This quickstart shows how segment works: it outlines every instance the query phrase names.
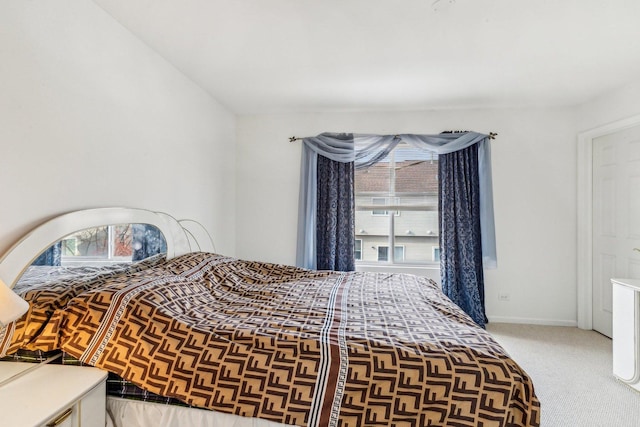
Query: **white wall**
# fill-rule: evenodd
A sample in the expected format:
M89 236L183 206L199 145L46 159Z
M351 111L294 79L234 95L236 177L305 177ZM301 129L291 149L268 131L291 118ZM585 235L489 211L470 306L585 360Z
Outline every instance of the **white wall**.
M617 90L605 94L582 105L577 108L578 128L579 133L585 131L640 114L640 80L621 87Z
M237 255L242 258L290 264L295 263L295 255L300 157L300 142L290 143L288 137L313 135L326 131L390 134L397 133L437 133L449 129L468 129L487 133L491 130L500 134L492 146L493 174L499 269L486 271L486 305L490 320L571 325L576 323L576 201L575 116L573 109L527 109L523 110L493 110L360 113L263 115L239 117L237 135ZM498 301L498 293L509 293L510 301Z
M0 204L0 254L34 225L60 213L82 208L105 206L131 206L165 211L176 216L198 219L213 233L218 250L228 254L235 253L235 117L212 98L126 30L92 2L83 0L45 1L4 0L0 4Z

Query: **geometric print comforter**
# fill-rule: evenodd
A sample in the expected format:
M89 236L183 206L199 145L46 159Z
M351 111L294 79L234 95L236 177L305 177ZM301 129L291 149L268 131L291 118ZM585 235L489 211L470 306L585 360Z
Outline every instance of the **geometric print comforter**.
M45 350L61 349L84 362L111 371L151 392L178 399L193 406L300 426L537 426L540 422L540 406L529 377L492 337L449 300L432 280L405 274L315 271L274 264L244 261L213 254L193 253L171 259L85 276L81 284L72 282L62 301L54 301L56 283L43 283L40 294L32 285L22 293L32 301L29 314L0 333L0 355L20 348ZM39 324L29 326L29 317Z

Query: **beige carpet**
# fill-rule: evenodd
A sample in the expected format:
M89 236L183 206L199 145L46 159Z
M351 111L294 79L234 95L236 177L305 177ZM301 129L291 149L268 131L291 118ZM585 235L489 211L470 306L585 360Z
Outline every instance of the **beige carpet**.
M593 331L586 331L575 328L491 323L486 328L531 377L542 408L541 417L541 426L546 427L566 426L571 427L592 426L615 427L640 426L640 393L616 380L612 374L611 340Z

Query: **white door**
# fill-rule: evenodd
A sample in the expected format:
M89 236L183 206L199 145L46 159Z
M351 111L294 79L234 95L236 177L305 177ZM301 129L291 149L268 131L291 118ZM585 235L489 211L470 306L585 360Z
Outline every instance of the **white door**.
M593 139L593 329L611 338L612 332L612 291L611 278L625 278L640 279L640 125Z

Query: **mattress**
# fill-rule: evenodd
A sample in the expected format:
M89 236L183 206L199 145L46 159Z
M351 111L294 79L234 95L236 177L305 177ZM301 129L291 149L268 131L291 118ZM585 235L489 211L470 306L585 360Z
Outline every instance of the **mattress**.
M174 427L194 426L203 427L284 427L284 425L263 419L245 417L214 411L155 403L144 402L109 396L107 400L107 419L109 424L114 427L146 427L151 426Z

